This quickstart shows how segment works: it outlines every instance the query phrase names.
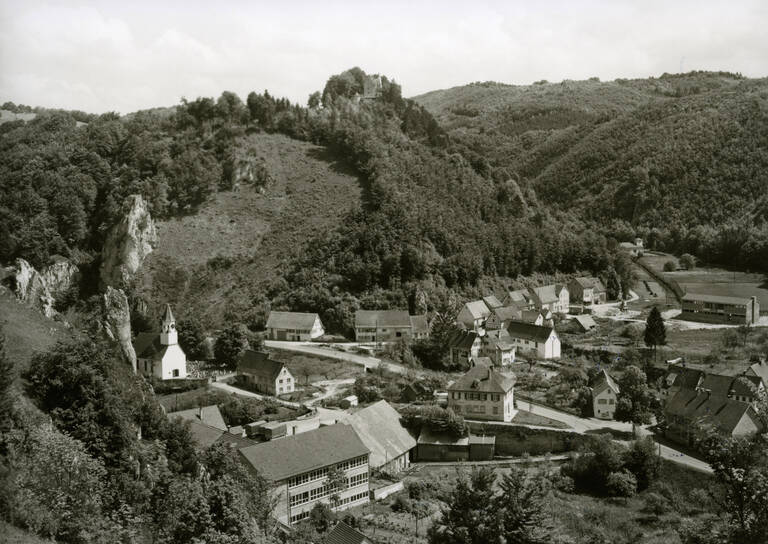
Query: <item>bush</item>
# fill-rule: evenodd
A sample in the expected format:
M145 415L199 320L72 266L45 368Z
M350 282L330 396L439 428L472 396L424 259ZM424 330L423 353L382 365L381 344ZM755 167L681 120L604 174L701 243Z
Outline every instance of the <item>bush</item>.
M573 478L564 475L560 473L554 473L551 479L553 487L557 490L566 493L574 493L575 489L575 486Z
M663 496L657 493L652 492L645 494L645 502L642 511L658 516L662 515L671 509L669 501Z
M399 494L392 503L391 507L394 512L401 512L406 513L410 512L412 507L410 499L406 496L402 494Z
M695 268L695 258L691 255L685 252L680 258L680 264L683 268L687 270L691 270Z
M633 474L626 470L621 470L623 471L610 473L606 481L606 487L609 495L613 497L625 498L629 498L635 495L637 491L637 480Z
M663 271L666 272L671 272L675 271L677 267L674 261L669 260L664 263L663 267Z

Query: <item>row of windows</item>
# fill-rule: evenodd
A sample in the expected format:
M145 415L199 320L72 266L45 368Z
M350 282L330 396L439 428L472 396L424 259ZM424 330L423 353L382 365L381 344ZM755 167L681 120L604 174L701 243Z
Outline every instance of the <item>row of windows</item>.
M339 506L345 505L350 503L359 501L359 500L367 498L370 494L366 491L341 499L339 502Z
M607 404L611 405L615 404L615 400L612 398L610 399L598 399L598 404Z
M464 392L463 398L466 400L478 400L485 401L489 400L497 402L501 400L502 394L495 394L468 392ZM462 399L462 392L451 392L452 399L458 400Z
M368 482L369 477L368 477L368 472L356 475L348 479L348 487L354 487Z
M478 414L486 414L487 412L486 406L482 405L467 405L464 407L467 415ZM462 408L460 404L453 407L458 414L462 413ZM499 412L498 406L492 406L492 413L498 416ZM507 412L511 411L508 404L507 406Z
M322 486L308 491L295 494L290 496L290 506L293 507L301 505L311 501L315 501L330 495L336 490L327 485ZM367 472L362 474L356 475L347 479L348 487L354 487L368 482L369 476Z
M310 511L305 511L291 516L291 523L295 523L303 520L308 518L310 515Z
M328 468L319 469L296 476L289 480L289 487L295 487L310 482L322 479L327 476ZM337 464L336 467L340 470L345 471L355 467L364 466L367 462L367 456L362 456Z

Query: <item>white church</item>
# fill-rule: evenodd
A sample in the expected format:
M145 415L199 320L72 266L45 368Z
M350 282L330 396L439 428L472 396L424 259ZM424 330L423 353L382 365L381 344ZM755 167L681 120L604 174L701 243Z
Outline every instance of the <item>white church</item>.
M136 353L138 370L145 376L163 380L174 379L183 379L187 377L186 362L186 355L178 344L178 336L175 320L171 310L170 305L166 304L166 308L161 324L161 332L147 332L141 333L134 339L134 348Z

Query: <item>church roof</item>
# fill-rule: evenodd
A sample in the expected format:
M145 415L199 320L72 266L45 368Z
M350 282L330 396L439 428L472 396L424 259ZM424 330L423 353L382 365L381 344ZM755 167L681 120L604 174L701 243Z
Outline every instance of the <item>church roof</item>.
M172 313L171 309L170 304L166 304L165 312L164 313L163 318L163 322L175 322L175 319Z
M168 346L164 345L160 342L160 333L154 332L142 332L137 335L133 342L134 350L138 359L161 359Z

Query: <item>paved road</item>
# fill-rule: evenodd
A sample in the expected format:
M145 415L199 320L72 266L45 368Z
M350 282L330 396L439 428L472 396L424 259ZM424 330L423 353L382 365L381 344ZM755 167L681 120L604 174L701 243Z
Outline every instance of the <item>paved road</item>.
M531 412L569 424L573 428L562 430L568 432L576 432L584 434L590 431L597 431L603 429L610 429L623 432L632 433L632 424L609 420L602 420L595 418L582 418L569 413L558 410L525 400L518 399L518 409L532 408ZM658 445L661 458L704 472L711 473L712 469L706 462L699 460L665 445ZM642 436L650 436L654 434L645 427L638 427L637 432Z
M371 370L382 366L387 370L401 374L406 374L410 369L401 365L382 361L381 359L374 357L362 355L320 346L312 343L282 341L266 340L265 345L271 348L326 357L344 361L363 366L367 369Z
M215 388L222 390L230 394L235 394L240 396L260 399L265 400L270 400L291 408L299 408L300 404L298 403L287 401L268 395L259 394L221 382L212 382L210 385Z

